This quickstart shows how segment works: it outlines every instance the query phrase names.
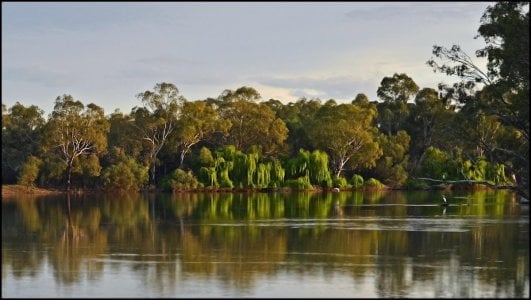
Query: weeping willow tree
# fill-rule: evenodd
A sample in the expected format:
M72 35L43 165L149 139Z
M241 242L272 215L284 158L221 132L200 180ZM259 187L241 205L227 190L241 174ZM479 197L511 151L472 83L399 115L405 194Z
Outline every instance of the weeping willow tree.
M270 182L269 186L273 188L277 188L282 186L284 182L285 175L285 171L281 164L282 163L278 160L274 159L269 163L271 164L270 173Z
M227 161L222 157L217 157L215 163L217 172L217 176L219 180L219 183L220 187L227 188L233 188L234 186L232 181L229 176L229 172L233 169L234 163L231 161Z
M234 181L235 185L240 188L252 188L257 187L254 180L256 175L255 174L257 170L260 153L255 148L251 147L250 151L247 153L243 153L239 151L235 151L234 160L234 166L231 173L229 173Z
M286 169L288 172L288 177L292 179L305 176L309 176L309 169L308 167L310 163L310 152L304 149L300 149L296 157L288 160L286 164Z
M256 172L256 187L259 188L264 188L268 187L271 180L271 163L259 163Z
M308 176L310 183L318 185L331 186L332 181L329 169L329 163L328 156L325 151L315 150L312 152L302 149L300 149L297 157L290 159L287 163L288 174L290 178L295 178Z
M320 185L324 187L332 187L332 180L328 165L329 165L329 161L328 156L325 152L316 150L311 153L309 160L309 168L310 182L314 184Z
M325 187L329 187L332 186L332 180L328 164L329 166L328 156L325 152L316 150L312 152L300 148L298 155L294 158L287 161L287 168L289 178L297 180L299 184L304 184L307 182L310 188L313 185L317 185Z
M280 161L275 159L268 161L262 161L261 153L257 147L251 147L247 153L243 153L235 148L232 144L221 148L215 151L214 155L206 148L201 148L198 160L200 165L199 174L199 179L204 185L209 187L234 188L266 188L271 187L276 188L284 185L285 171Z
M219 187L217 176L216 168L214 167L201 167L200 170L200 176L199 178L201 182L205 184L205 186L209 187L213 187L215 188Z

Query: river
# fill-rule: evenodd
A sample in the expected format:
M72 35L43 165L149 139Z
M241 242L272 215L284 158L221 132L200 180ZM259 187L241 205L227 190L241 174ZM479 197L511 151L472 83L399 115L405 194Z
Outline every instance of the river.
M367 192L311 193L235 193L141 194L116 194L73 196L18 197L2 199L2 297L23 297L76 298L85 297L218 298L251 297L270 298L363 298L372 297L437 298L441 297L478 298L529 298L529 205L519 203L510 191L463 191L459 192L427 191L376 191ZM441 206L443 193L450 206Z

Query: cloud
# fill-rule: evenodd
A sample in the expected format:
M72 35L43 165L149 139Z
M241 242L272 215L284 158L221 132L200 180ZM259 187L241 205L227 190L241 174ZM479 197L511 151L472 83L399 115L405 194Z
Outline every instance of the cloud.
M57 69L44 68L36 65L31 66L13 67L6 67L2 69L2 76L6 82L26 82L34 84L32 85L51 86L67 86L77 81L73 77L66 72L63 72Z
M375 84L380 84L370 79L358 79L351 76L333 76L331 77L282 77L256 78L257 82L262 85L277 88L285 89L292 98L299 98L303 97L310 98L319 98L323 100L334 99L340 101L351 101L355 97L357 93L364 93L369 94L367 90L372 90Z
M447 22L450 20L469 19L477 15L477 22L482 14L477 14L477 11L482 12L489 3L460 3L456 2L446 3L426 3L418 2L416 3L376 3L369 6L360 5L357 9L351 10L345 14L346 18L352 21L380 23L381 20L392 21L396 19L401 20L405 20L416 23L426 23L424 22L435 23ZM439 18L438 16L444 16Z

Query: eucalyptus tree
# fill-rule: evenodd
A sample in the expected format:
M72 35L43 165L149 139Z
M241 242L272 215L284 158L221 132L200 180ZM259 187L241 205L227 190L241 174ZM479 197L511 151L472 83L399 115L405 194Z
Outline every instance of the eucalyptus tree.
M426 149L434 144L434 140L444 134L443 132L445 124L445 120L449 120L454 111L448 110L443 100L435 89L429 88L424 88L419 91L415 97L415 105L412 106L410 116L407 121L406 128L411 136L410 156L412 157L412 171L416 170L423 157Z
M177 125L177 121L180 115L183 103L186 99L180 95L177 87L172 83L161 82L156 84L153 91L146 91L137 95L144 106L133 108L131 115L133 116L134 124L140 133L142 140L146 142L149 160L150 174L150 184L156 184L156 170L157 158L159 153L165 144L169 137L174 131Z
M358 93L354 99L355 100L352 100L351 104L357 105L361 107L368 107L370 103L369 98L363 93Z
M19 175L22 168L28 159L34 160L31 156L39 156L41 147L42 131L45 121L43 115L43 111L34 105L26 107L18 102L8 109L2 104L3 111L2 118L2 182L9 182L13 183Z
M249 147L254 145L259 147L264 155L270 156L281 151L288 134L288 130L283 120L276 116L275 112L266 104L257 102L260 96L253 88L242 87L234 91L226 91L219 97L223 100L219 103L219 111L221 118L229 122L230 126L228 130L227 143L235 146L237 150L246 151Z
M341 104L339 105L332 105L322 106L316 114L314 120L309 125L308 134L312 143L315 148L325 150L329 155L333 170L336 177L340 177L343 170L347 167L353 170L360 167L369 167L373 166L382 153L375 139L378 130L373 124L376 113L376 109L365 109L355 105L349 104Z
M396 135L388 136L384 134L380 134L377 140L383 152L382 156L377 160L376 165L373 171L375 173L375 177L380 179L385 184L392 187L400 187L405 182L408 177L407 166L409 158L408 151L411 138L405 130L399 130Z
M381 82L380 86L377 90L377 96L384 101L378 104L378 108L379 112L378 116L378 120L381 130L386 131L388 135L394 134L401 129L405 120L409 114L407 102L419 92L419 88L412 78L404 73L400 74L395 73L392 77L384 77Z
M295 102L291 102L285 105L279 105L279 102L272 102L271 100L265 103L267 105L273 109L278 117L284 121L288 130L288 135L286 142L289 154L293 156L298 155L299 149L308 149L312 147L308 137L307 130L310 126L309 123L313 120L316 113L322 105L321 100L319 99L312 99L300 98Z
M217 132L226 135L229 125L228 121L220 118L218 112L204 101L184 101L179 120L177 122L177 128L175 136L179 148L180 154L179 167L182 167L185 156L189 153L192 147L200 142L208 139L213 134Z
M45 136L43 140L46 149L56 151L59 153L66 168L66 189L69 190L71 186L71 177L75 160L79 157L94 154L98 155L105 151L107 147L107 133L109 130L109 124L104 115L104 110L100 107L92 103L86 106L80 101L75 99L70 95L64 95L56 98L54 109L45 127Z
M141 133L134 124L134 117L130 114L125 114L116 109L114 112L107 117L110 125L110 129L107 136L108 142L108 150L102 158L102 165L105 167L109 167L123 162L129 159L132 159L143 166L148 167L149 161L148 151L144 150Z
M499 160L508 155L511 156L512 164L517 167L516 174L520 187L519 192L529 199L529 52L529 2L499 2L487 7L481 19L481 24L478 29L478 36L485 40L486 46L476 51L476 56L487 58L486 70L474 63L470 56L457 45L448 48L436 45L432 49L436 58L429 59L428 64L436 71L452 76L457 76L462 80L452 88L458 91L464 87L477 86L478 94L474 97L459 100L473 102L475 107L489 115L495 116L503 125L512 128L518 132L519 136L517 141L520 145L513 148L496 147L492 150L500 154Z

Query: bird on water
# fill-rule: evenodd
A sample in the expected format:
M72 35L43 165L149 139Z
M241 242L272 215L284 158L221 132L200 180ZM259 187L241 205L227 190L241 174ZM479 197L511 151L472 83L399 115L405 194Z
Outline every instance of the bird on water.
M443 194L442 196L444 202L440 205L447 207L445 206L448 206L448 203L446 198Z

